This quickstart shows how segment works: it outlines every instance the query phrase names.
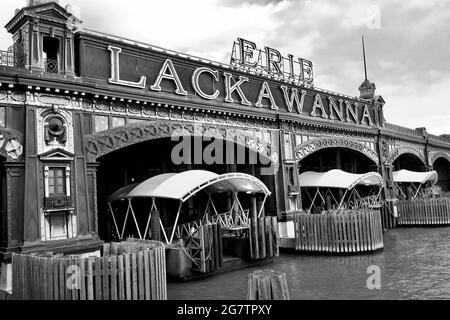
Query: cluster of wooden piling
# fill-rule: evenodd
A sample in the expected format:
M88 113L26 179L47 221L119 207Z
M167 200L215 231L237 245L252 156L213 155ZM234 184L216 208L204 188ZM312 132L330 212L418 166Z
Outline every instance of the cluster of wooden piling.
M223 247L221 233L221 227L219 223L210 223L201 225L198 229L198 233L200 240L200 242L203 248L202 253L202 262L201 271L208 273L216 271L222 266L223 262Z
M287 282L286 273L278 272L271 270L258 270L248 275L248 289L247 300L290 300L289 293Z
M398 225L445 225L450 224L450 198L437 198L435 199L425 199L403 200L398 201Z
M255 218L250 219L250 247L251 257L253 260L262 259L270 257L275 257L279 256L279 238L277 217L271 217L267 217Z
M103 255L99 257L80 258L76 256L68 256L60 257L48 255L33 255L13 254L12 258L13 294L14 299L22 300L167 300L165 253L164 245L160 242L150 240L146 241L127 240L126 242L106 244L103 247Z
M383 237L380 212L371 210L347 210L336 213L314 214L299 213L294 215L295 237L295 244L296 250L303 251L319 252L342 253L350 253L375 251L383 248Z

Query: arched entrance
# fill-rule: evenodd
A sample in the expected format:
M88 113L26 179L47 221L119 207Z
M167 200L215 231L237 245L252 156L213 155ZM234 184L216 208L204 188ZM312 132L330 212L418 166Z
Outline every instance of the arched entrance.
M180 172L191 170L205 170L220 174L231 172L240 172L252 175L263 181L272 190L273 177L262 175L260 169L270 165L267 158L253 150L233 142L215 138L206 139L194 136L183 136L178 140L174 140L168 137L158 138L129 145L101 156L96 160L100 163L97 173L97 200L99 237L107 241L118 237L114 233L113 222L105 199L118 189L131 184L140 182L160 174ZM187 202L186 211L183 216L196 220L203 215L208 198L206 194L198 194ZM164 225L172 225L177 209L178 203L169 200L157 199L157 205ZM151 207L151 199L132 199L139 225L143 225L141 219L147 219L148 211ZM214 200L218 211L225 212L232 206L232 195L228 194ZM125 230L124 236L130 236L137 237L137 231L132 223ZM243 206L250 206L250 196L243 195L239 197ZM266 212L274 210L275 202L270 200L265 205ZM125 200L123 204L126 210L127 204ZM144 213L139 215L138 211Z
M435 185L440 188L442 192L449 192L450 188L450 162L447 158L441 157L439 157L434 161L433 166L433 170L437 171L438 175L438 181Z
M352 149L340 147L332 147L328 148L324 148L310 154L299 162L299 174L309 171L322 172L326 172L335 169L339 169L351 173L356 173L360 174L372 171L377 172L377 165L373 160L362 153ZM337 199L342 198L343 194L342 189L330 189L326 197L327 203L330 202L332 198ZM310 196L307 192L302 190L301 195L303 209L311 207L312 200Z
M394 171L398 171L402 169L410 170L411 171L424 172L426 171L426 167L423 161L417 156L413 154L409 153L404 153L400 155L393 161L393 165Z

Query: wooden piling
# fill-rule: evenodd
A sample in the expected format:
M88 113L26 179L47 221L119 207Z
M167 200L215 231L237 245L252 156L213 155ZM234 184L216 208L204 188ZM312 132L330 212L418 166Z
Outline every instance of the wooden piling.
M383 244L381 216L379 211L358 210L360 211L345 210L338 213L331 212L324 214L313 214L299 213L294 216L295 242L296 250L302 251L321 252L343 253L368 252L378 250L383 248Z
M404 200L398 201L398 225L446 225L450 224L450 198L443 197L439 198Z
M76 256L63 257L27 255L13 253L12 260L13 293L15 299L22 300L124 300L167 299L165 264L165 246L160 242L149 240L134 240L103 247L104 256L96 257L80 258Z

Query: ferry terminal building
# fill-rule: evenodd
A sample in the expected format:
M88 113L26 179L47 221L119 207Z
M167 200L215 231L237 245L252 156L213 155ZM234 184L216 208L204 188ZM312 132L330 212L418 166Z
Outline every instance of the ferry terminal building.
M439 176L438 184L443 192L449 191L450 135L434 136L424 128L410 129L387 123L382 115L385 102L381 96L375 94L375 85L366 79L360 87L360 97L353 97L316 88L307 81L300 83L235 65L227 65L85 29L80 20L56 2L46 1L29 1L29 5L17 11L5 28L12 34L13 46L0 53L0 175L1 179L0 252L2 287L7 287L6 277L13 252L25 253L47 251L66 253L97 251L103 242L113 239L112 224L105 199L117 189L162 173L199 169L209 170L217 173L244 172L256 176L266 184L272 193L264 208L266 215L278 216L279 221L288 221L307 201L299 187L298 174L307 171L325 171L336 168L355 173L379 172L386 181L385 198L389 201L395 197L392 176L393 170L404 169L419 171L436 170ZM216 163L197 162L174 164L170 154L177 143L171 138L178 132L197 138L203 151L210 142L202 138L207 134L211 139L226 141L237 149L243 148L248 156L256 151L257 161L236 162L237 156L224 152L227 161ZM198 216L200 209L191 204L188 216ZM269 167L274 174L263 174ZM226 207L230 201L221 204Z

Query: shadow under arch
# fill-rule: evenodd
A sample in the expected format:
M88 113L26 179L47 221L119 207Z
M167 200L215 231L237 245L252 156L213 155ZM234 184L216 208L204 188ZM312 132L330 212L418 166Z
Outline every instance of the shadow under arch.
M399 170L404 169L412 171L424 172L427 171L427 167L425 161L425 159L417 154L415 153L406 152L399 154L392 162L394 171L398 171Z
M350 148L338 147L328 147L326 148L322 148L311 153L299 161L299 172L301 173L307 171L325 172L334 169L340 169L347 172L354 173L365 173L371 171L377 171L377 162L365 154Z
M295 154L296 160L301 161L305 158L314 153L323 149L334 148L342 148L352 150L358 153L362 154L368 158L376 164L378 164L379 160L377 152L373 150L373 146L350 139L329 137L322 138L315 138L296 146L295 150Z
M435 158L432 164L433 168L433 170L437 171L438 175L438 180L436 184L439 188L440 186L441 191L446 193L450 191L450 161L449 157L440 156L440 157Z

